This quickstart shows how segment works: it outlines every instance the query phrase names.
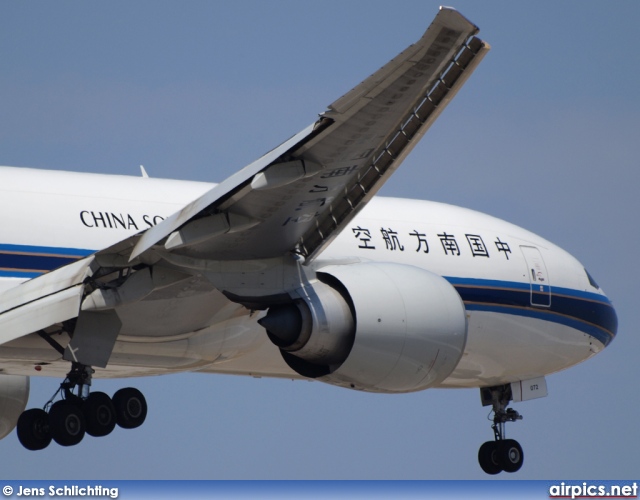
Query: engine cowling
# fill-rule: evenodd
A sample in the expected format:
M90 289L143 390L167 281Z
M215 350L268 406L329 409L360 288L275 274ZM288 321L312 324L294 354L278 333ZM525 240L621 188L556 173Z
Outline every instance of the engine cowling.
M260 323L267 329L270 339L279 347L286 363L299 374L335 385L364 391L394 393L423 390L442 382L456 367L464 350L467 334L467 323L464 305L455 289L442 277L417 267L390 263L360 263L326 267L317 272L318 281L297 290L294 303L272 307Z
M30 382L28 376L12 375L0 375L0 439L4 438L14 429L21 414L24 410L28 402L30 389Z

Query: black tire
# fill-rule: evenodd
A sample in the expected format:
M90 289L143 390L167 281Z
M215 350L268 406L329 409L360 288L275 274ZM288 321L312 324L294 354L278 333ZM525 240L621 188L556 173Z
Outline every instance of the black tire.
M110 397L106 394L102 392L92 392L82 405L82 410L86 424L86 433L92 436L97 437L105 436L111 433L115 427L117 422L115 407Z
M84 416L81 407L76 401L66 400L62 400L53 404L49 412L49 419L52 439L62 446L72 446L78 444L84 437L86 426Z
M480 448L478 454L478 460L480 465L484 472L491 475L495 475L499 473L503 470L500 460L499 453L498 442L494 441L486 441Z
M524 457L522 448L518 442L512 439L508 439L500 442L498 449L498 459L501 466L504 471L511 473L518 471L522 466Z
M35 451L46 448L50 443L52 439L50 431L49 418L48 414L42 409L35 408L24 411L20 416L17 423L17 433L19 441L26 449Z
M115 408L117 423L120 427L127 429L131 429L139 427L145 421L147 413L147 403L142 393L138 390L134 388L124 388L117 391L113 397L113 403Z

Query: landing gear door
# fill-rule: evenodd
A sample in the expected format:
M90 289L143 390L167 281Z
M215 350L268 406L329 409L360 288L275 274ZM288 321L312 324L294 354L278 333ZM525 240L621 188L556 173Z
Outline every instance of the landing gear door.
M515 382L511 383L512 397L514 402L525 401L548 396L546 380L545 377L538 377L538 378L522 381Z
M531 299L530 297L531 305L543 307L549 307L551 304L551 288L547 270L540 251L536 247L528 246L520 246L527 264L527 273L530 281Z

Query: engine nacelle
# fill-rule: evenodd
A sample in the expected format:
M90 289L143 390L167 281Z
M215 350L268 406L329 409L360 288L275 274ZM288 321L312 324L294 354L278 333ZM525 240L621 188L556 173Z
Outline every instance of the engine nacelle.
M271 308L261 323L268 331L271 339L280 349L286 363L299 374L335 385L364 391L395 393L422 390L441 383L456 367L464 350L467 334L466 312L460 296L444 278L417 267L388 263L361 263L322 268L317 274L320 281L298 290L299 298L292 304Z
M0 439L4 438L14 429L21 414L24 410L28 402L30 389L30 382L28 376L12 375L0 375Z

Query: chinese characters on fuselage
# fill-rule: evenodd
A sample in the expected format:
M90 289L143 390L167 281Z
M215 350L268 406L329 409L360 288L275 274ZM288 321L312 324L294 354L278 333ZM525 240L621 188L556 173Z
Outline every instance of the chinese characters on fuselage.
M416 229L407 233L401 233L389 227L383 227L379 228L381 242L376 246L375 236L376 232L367 227L356 226L351 228L352 233L358 244L358 248L370 250L380 249L384 251L405 251L404 238L409 244L412 240L414 251L428 254L431 250L427 233ZM477 234L464 233L464 237L459 237L455 234L444 231L430 236L433 241L439 241L444 255L458 257L465 253L460 249L468 247L470 254L474 257L481 257L490 258L491 254L482 236ZM493 241L498 255L503 254L508 261L511 250L509 244L497 237ZM463 242L466 240L467 246L460 244L459 240Z

